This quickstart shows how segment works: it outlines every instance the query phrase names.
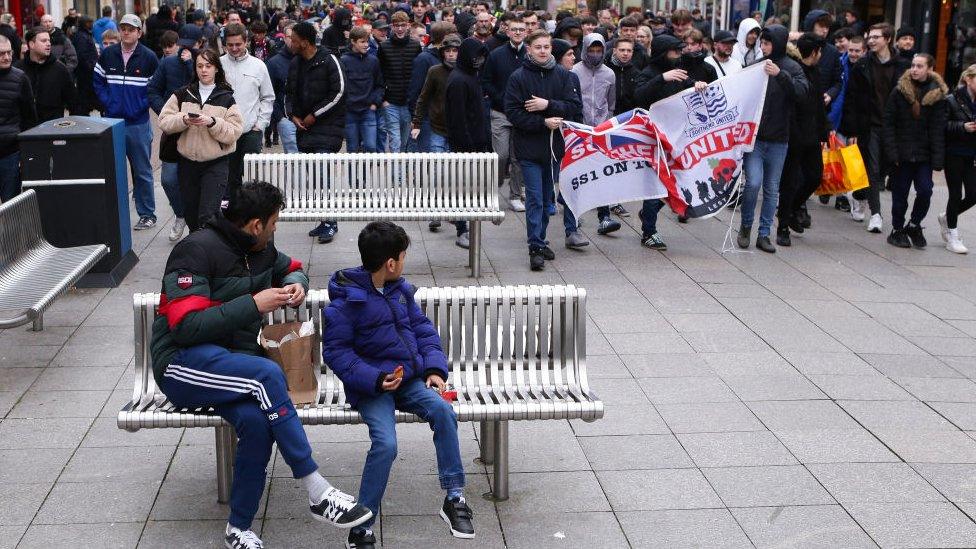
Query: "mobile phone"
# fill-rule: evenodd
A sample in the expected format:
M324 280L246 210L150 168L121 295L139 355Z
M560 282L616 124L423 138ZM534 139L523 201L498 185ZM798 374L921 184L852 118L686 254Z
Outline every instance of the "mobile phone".
M191 112L187 115L191 118L199 118L200 116L200 114L193 112Z

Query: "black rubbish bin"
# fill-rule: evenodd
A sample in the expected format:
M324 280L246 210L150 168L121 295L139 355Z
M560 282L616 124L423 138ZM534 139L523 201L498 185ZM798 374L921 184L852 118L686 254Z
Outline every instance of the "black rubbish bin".
M139 260L131 248L132 239L129 212L129 185L126 168L124 121L117 119L70 116L43 123L19 135L24 189L34 189L37 194L44 235L52 245L63 247L102 243L109 247L110 252L85 275L77 285L81 287L116 287Z

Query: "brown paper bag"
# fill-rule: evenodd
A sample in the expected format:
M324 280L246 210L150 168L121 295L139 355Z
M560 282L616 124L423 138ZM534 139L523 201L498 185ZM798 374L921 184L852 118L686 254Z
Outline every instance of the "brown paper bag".
M279 346L268 343L273 341L275 344L291 332L299 333L303 323L298 321L264 326L259 335L259 341L268 358L276 362L285 373L288 387L288 393L294 405L311 404L317 403L319 391L314 359L312 353L318 349L318 334L313 334L292 339Z

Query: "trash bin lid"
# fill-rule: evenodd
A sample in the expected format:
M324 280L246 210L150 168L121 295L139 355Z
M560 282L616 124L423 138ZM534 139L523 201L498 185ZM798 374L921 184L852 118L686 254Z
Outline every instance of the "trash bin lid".
M45 140L53 138L69 139L87 136L95 136L103 134L116 124L125 124L122 119L79 116L68 116L45 122L19 134L19 139L23 141L28 140Z

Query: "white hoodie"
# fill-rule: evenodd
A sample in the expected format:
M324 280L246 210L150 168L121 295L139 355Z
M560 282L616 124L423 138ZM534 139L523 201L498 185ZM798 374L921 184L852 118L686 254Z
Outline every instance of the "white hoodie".
M746 38L749 33L754 30L761 30L760 24L754 18L750 17L741 21L739 25L736 43L731 54L731 59L737 61L740 65L744 66L762 57L759 39L757 38L753 48L747 48L746 43Z

